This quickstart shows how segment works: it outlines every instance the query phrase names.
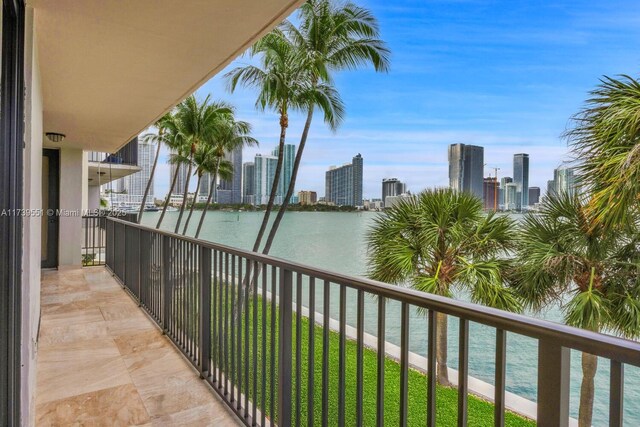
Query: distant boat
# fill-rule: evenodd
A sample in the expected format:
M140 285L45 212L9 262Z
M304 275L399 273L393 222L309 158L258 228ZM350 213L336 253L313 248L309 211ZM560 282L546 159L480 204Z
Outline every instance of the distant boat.
M144 209L145 212L155 212L159 211L159 208L157 206L153 205L151 205L147 204Z

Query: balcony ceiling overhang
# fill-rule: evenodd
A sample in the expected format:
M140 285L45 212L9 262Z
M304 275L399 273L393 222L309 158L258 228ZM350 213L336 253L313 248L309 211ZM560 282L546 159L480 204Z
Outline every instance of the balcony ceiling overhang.
M253 44L258 39L292 13L302 0L38 0L28 2L34 7L38 50L43 95L44 131L62 133L67 136L61 146L97 151L114 152L195 90Z

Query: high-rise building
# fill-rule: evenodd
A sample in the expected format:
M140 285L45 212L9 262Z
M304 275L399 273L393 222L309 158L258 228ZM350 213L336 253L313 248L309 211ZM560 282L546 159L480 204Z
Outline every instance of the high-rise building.
M513 182L516 186L516 203L515 210L519 211L525 209L529 206L529 155L524 153L514 154L513 165Z
M540 199L541 189L538 187L529 187L529 206L533 206L538 203L539 203Z
M314 191L307 191L303 190L298 192L298 200L301 205L315 205L317 202L317 193Z
M563 162L559 167L554 170L554 188L556 193L560 194L565 193L570 195L574 195L577 190L576 172L576 168L571 163L567 162Z
M483 187L483 204L485 210L498 210L499 206L498 200L499 192L499 183L495 177L484 178Z
M112 186L113 194L110 194L109 199L115 206L124 205L128 205L133 206L141 204L148 181L151 179L151 173L157 149L157 145L139 138L137 144L138 167L140 167L140 171L122 178L114 182ZM154 184L152 180L148 196L147 197L147 203L152 203L154 199Z
M188 167L184 164L171 164L170 173L171 173L170 180L172 180L176 172L176 169L178 169L178 173L173 190L173 195L183 195L187 179Z
M386 203L386 197L393 196L397 196L406 193L406 184L403 183L396 178L386 178L382 180L382 199L383 204Z
M254 204L255 177L255 162L247 162L243 164L243 203L248 204Z
M231 162L233 169L233 174L230 180L220 180L218 186L216 193L217 195L217 203L224 204L242 204L242 147L238 146L233 151L225 153L225 160Z
M254 197L254 204L259 205L264 205L268 204L270 194L275 175L275 171L277 166L277 157L257 154L254 161L254 189L253 193ZM275 200L276 204L279 200Z
M555 180L548 180L547 182L547 186L546 195L547 197L552 195L556 193L556 184Z
M361 154L357 154L353 159L352 163L344 165L340 167L332 167L325 173L325 202L332 203L338 206L362 206L362 191L363 159Z
M280 178L278 186L277 195L278 200L277 204L281 204L288 190L288 186L291 180L296 152L296 146L292 144L285 144L283 149L284 153ZM270 154L277 157L279 151L277 146Z
M504 210L516 210L517 202L518 199L517 184L510 182L505 185L504 192Z
M202 176L200 186L198 193L198 201L201 202L205 202L208 198L209 192L211 188L211 175L208 173L204 173Z
M505 190L506 184L514 182L512 181L514 180L510 177L502 177L500 181L499 191L498 189L499 198L498 202L503 208L505 204Z
M450 145L448 150L449 170L449 177L450 187L455 190L471 193L482 200L483 196L484 164L484 151L483 147L458 143Z

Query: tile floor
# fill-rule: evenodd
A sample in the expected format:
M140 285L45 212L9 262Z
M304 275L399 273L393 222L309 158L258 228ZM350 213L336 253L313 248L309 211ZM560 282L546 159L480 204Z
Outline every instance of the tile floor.
M127 426L131 425L172 426L233 426L242 425L200 378L195 371L103 267L92 267L42 272L41 321L38 349L36 402L36 422L38 426Z

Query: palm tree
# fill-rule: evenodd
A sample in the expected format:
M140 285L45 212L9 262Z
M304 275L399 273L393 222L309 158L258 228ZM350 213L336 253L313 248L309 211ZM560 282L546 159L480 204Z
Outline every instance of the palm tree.
M515 281L514 288L530 309L538 310L553 303L559 304L564 312L564 320L569 325L598 332L608 331L630 338L637 337L640 333L640 224L637 219L627 222L624 227L611 228L596 220L598 214L589 208L591 201L584 196L562 194L547 196L538 214L527 214L521 226L518 261L519 280ZM594 379L597 368L597 357L588 353L582 353L582 378L579 413L579 427L591 426L594 394Z
M581 159L580 174L581 181L593 195L590 201L590 208L594 213L594 221L614 225L624 222L627 213L639 210L640 200L640 81L624 75L617 79L603 77L599 86L591 92L585 108L572 118L574 126L566 134L577 157Z
M182 132L179 121L175 114L169 114L163 124L164 129L163 140L164 144L173 152L170 156L169 161L171 164L180 163L179 158L185 159L183 153L184 153L187 140ZM172 194L175 187L180 169L180 167L177 167L171 180L171 184L164 203L163 209L156 225L156 229L159 229L162 223L171 199Z
M290 110L300 109L299 95L304 81L303 75L309 71L304 67L304 63L298 56L299 52L288 41L280 31L276 29L259 40L250 50L250 55L254 56L258 55L262 58L260 66L249 65L235 68L225 75L232 93L239 84L244 86L258 88L258 96L256 102L256 107L261 110L270 109L276 111L279 115L280 132L278 148L278 159L269 198L260 228L253 247L253 251L258 251L270 217L274 204L280 179L286 135L289 121L288 117Z
M199 221L197 229L194 237L198 238L202 229L209 205L211 204L217 185L217 181L218 177L222 179L229 180L234 172L231 164L224 159L225 154L231 152L238 147L258 145L257 140L250 136L251 130L251 125L244 121L235 120L233 108L231 112L218 120L216 126L216 131L209 143L212 151L211 155L215 158L209 189L208 197ZM238 173L241 171L234 171Z
M153 164L140 207L137 219L138 225L141 221L145 206L146 206L146 202L155 173L160 153L161 148L164 143L163 139L164 135L164 123L170 121L170 113L167 113L155 122L155 126L158 130L158 134L150 133L143 136L143 140L147 142L153 142L157 144L157 149Z
M196 186L194 200L191 205L188 216L185 222L182 234L185 235L195 207L202 180L205 174L211 174L214 172L216 161L213 148L208 145L203 144L198 147L194 156L194 162L196 166L197 184ZM210 181L209 175L208 177Z
M194 163L193 158L196 152L198 146L205 142L213 139L219 122L222 116L229 115L232 111L232 107L223 102L210 102L210 95L205 98L201 103L197 101L194 95L191 95L178 105L175 113L179 120L182 132L189 141L188 160L184 162L187 168L187 178L185 183L184 194L178 218L176 223L174 232L178 233L188 196L188 191Z
M376 218L367 238L369 246L369 276L374 279L390 283L409 286L421 291L453 298L455 291L467 290L473 302L510 311L520 311L521 305L513 290L505 284L511 272L511 263L504 257L513 247L513 222L508 217L484 213L481 201L472 195L447 189L437 189L425 191L395 205ZM449 384L447 368L447 314L437 313L437 337L436 341L437 379L440 384Z
M357 69L371 64L377 72L388 72L390 51L380 38L378 22L370 11L351 3L343 3L331 0L309 0L299 9L300 29L287 20L282 24L280 32L275 32L276 36L280 34L285 36L298 52L297 56L305 65L305 89L301 93L301 103L306 111L307 116L296 155L288 190L269 233L263 252L268 254L284 214L293 194L298 171L314 114L314 108L319 107L324 113L324 120L334 132L342 120L344 112L344 107L338 93L332 85L332 74L337 71Z

